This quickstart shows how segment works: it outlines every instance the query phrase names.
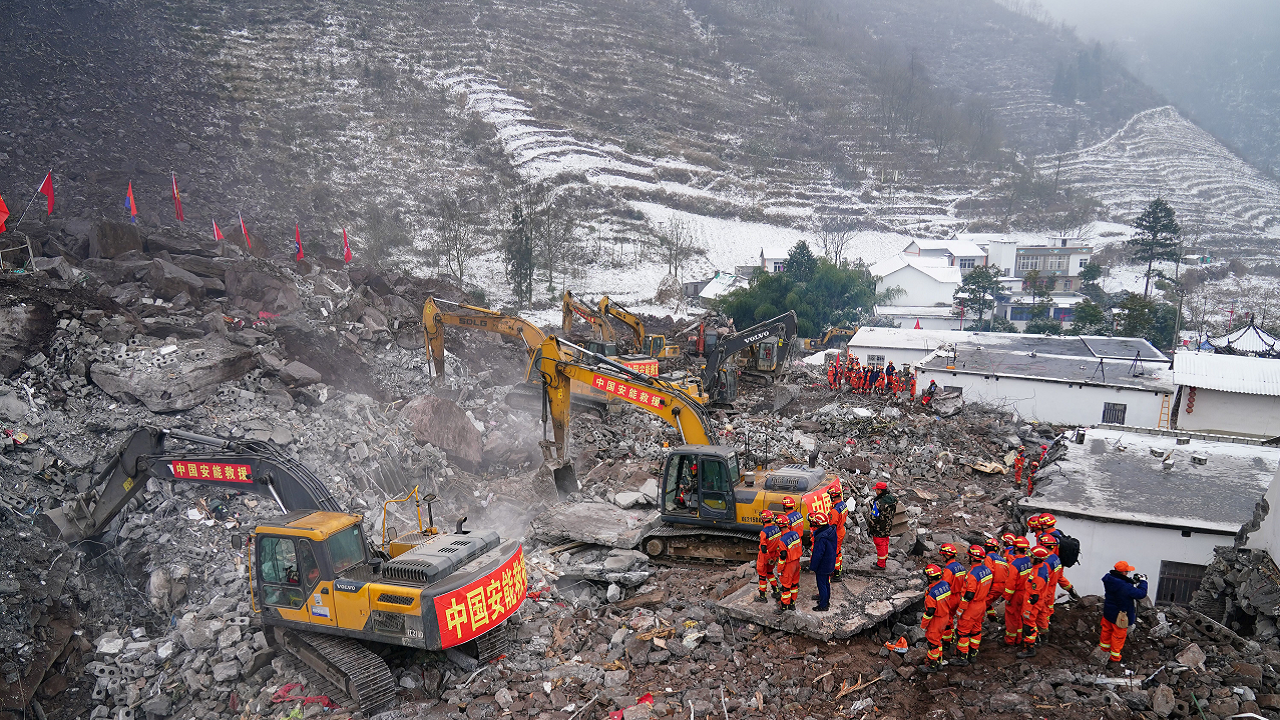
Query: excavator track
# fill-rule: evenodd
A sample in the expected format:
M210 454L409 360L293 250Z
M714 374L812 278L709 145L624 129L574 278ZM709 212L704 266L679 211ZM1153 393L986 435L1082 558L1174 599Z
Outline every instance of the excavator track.
M697 564L708 565L731 565L755 559L758 551L759 533L755 532L684 526L660 526L646 534L639 548L648 555L653 563L667 565Z
M295 631L275 626L272 635L278 645L307 665L348 695L358 704L365 715L369 716L387 709L396 697L396 685L386 661L353 639L316 633Z

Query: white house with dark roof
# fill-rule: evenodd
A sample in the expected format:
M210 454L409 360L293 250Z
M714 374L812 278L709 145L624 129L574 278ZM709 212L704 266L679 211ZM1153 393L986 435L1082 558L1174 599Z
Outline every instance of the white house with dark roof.
M877 294L894 287L901 288L905 293L893 301L892 305L913 306L951 306L954 292L958 289L962 280L962 270L958 267L948 265L945 259L934 257L922 257L899 253L874 264L869 269L872 275L877 277Z
M1180 430L1261 438L1280 437L1280 364L1273 359L1203 352L1175 352L1173 366L1173 380L1180 388L1176 427Z

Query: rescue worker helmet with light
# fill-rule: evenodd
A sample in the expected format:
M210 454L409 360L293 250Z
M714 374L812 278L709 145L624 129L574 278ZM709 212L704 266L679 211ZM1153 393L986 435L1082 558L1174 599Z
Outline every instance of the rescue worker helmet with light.
M1034 530L1039 529L1040 525L1040 517L1038 514L1027 519L1026 524L1029 529Z
M768 524L774 520L774 516L773 512L767 509L764 509L761 514L761 518L763 523Z
M981 545L974 544L969 547L968 553L970 557L976 560L981 560L985 558L986 554L985 548Z
M998 552L1001 546L999 541L994 538L987 538L984 542L985 549L991 552Z
M941 578L943 573L941 568L936 565L930 564L924 570L926 577L933 581Z
M1040 517L1040 529L1049 530L1053 529L1056 524L1056 517L1049 513L1043 513Z
M791 510L795 508L796 504L794 498L788 496L783 499L783 505L787 510Z
M834 482L827 487L827 494L832 497L840 497L842 494L842 488L838 483Z
M954 558L957 553L956 547L950 543L946 543L940 546L939 551L940 554L946 557Z
M825 514L821 512L811 512L809 516L809 521L811 525L827 525L827 519Z
M787 514L783 513L778 513L774 519L776 524L781 528L790 527L790 520Z
M1044 533L1038 539L1039 545L1051 549L1056 549L1059 545L1057 538L1050 534Z
M1015 545L1016 537L1018 537L1011 533L1004 533L1000 539L1005 547L1011 547Z

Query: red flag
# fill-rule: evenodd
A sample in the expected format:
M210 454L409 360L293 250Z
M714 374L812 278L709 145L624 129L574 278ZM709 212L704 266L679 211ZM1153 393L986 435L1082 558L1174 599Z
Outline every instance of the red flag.
M213 228L215 241L221 241L225 239L217 224L215 219L213 222Z
M241 225L242 231L246 244L247 248L252 248L250 238L247 229L243 220L242 214L238 210L238 217Z
M298 224L295 224L295 236L296 256L296 260L302 260L304 256L303 250L301 244L300 230Z
M344 262L349 264L353 257L349 244L346 230L343 227L343 254ZM0 230L1 232L4 226L0 225Z
M10 214L10 213L2 198L0 198L0 234L6 231L5 223Z
M173 198L175 206L177 220L180 222L184 221L182 206L176 182L176 173L171 173Z
M921 325L919 320L917 319L915 323L914 329L918 330L921 329Z
M50 171L40 186L38 191L46 195L48 200L47 206L49 215L52 214L54 203L54 194L51 171Z
M130 213L131 222L136 223L137 210L132 191L131 181L130 180L128 187L126 198L126 206Z

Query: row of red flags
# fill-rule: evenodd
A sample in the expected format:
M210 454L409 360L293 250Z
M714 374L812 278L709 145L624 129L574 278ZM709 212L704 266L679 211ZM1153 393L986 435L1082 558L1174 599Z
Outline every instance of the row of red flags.
M32 197L32 202L38 194L44 194L47 198L47 213L51 216L54 205L54 192L51 170L46 176ZM171 173L171 185L176 217L179 222L185 221L179 192L176 181L176 173ZM130 215L130 221L136 223L137 209L130 180L126 193L125 206ZM304 254L299 224L295 223L295 238L296 260L304 260ZM342 245L344 262L350 263L353 258L346 230L342 228L343 243ZM2 198L0 198L0 233L6 232L6 222L10 213ZM238 219L247 247L252 247L251 240L242 214L238 212ZM217 224L213 219L213 233L215 241L225 241L225 237ZM29 201L22 215L31 206Z

